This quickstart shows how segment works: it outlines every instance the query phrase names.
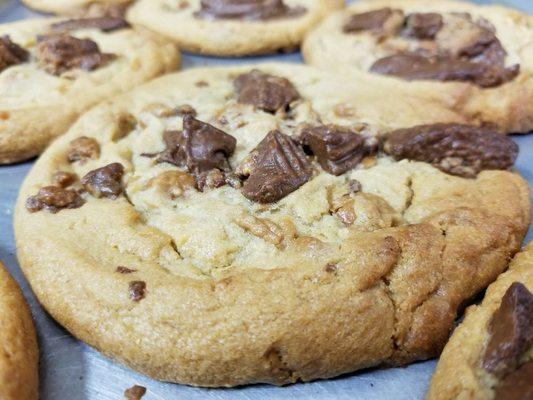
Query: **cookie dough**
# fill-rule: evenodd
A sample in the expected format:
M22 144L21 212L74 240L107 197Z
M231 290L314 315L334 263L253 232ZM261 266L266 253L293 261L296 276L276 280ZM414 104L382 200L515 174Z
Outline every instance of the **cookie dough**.
M478 399L488 400L495 399L518 400L533 398L533 244L531 242L512 262L508 271L500 276L496 282L490 285L482 303L468 308L464 320L455 331L445 348L440 359L428 393L428 400L439 400L452 399L463 400Z
M127 17L130 22L141 25L172 38L183 50L201 54L223 56L242 56L290 51L298 47L308 31L329 13L344 6L344 0L139 0L129 9Z
M78 116L100 101L130 89L159 75L175 69L179 63L179 56L174 45L149 32L130 29L125 21L119 18L85 19L65 22L60 20L40 19L0 25L0 94L0 164L22 161L37 155L57 136L65 132Z
M0 332L0 379L0 399L5 400L38 400L38 363L39 359L36 335L30 311L18 286L0 262L0 324L2 328Z
M38 298L51 315L77 337L116 360L157 379L203 386L232 386L258 382L281 384L330 377L379 364L398 365L438 355L447 340L460 306L494 280L505 269L509 258L518 250L531 217L528 183L511 170L518 148L508 136L454 122L417 126L444 114L430 103L402 102L406 94L392 90L385 99L370 81L344 81L337 76L303 65L265 64L228 68L192 69L163 77L91 110L41 156L23 184L16 208L15 225L19 261Z
M471 124L497 126L502 133L527 133L533 129L533 17L499 5L481 6L466 2L410 0L363 0L342 11L332 14L307 36L302 48L305 61L321 68L349 73L354 71L379 77L393 86L408 86L413 93L427 94L434 98L439 96L446 107L462 112Z

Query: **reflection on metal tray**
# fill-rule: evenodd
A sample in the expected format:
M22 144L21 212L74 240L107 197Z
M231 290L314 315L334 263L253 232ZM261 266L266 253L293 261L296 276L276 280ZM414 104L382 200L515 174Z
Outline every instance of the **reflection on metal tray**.
M21 273L16 260L12 223L13 209L19 187L25 175L32 166L32 162L13 166L0 168L0 257L21 284L30 303L37 326L41 350L41 400L113 400L122 399L124 390L134 384L139 384L148 388L148 393L142 400L199 399L203 400L286 399L345 399L356 400L401 399L410 400L423 398L435 365L435 361L417 363L407 367L370 370L330 380L294 385L282 388L263 385L257 385L234 389L201 389L157 382L139 375L101 356L94 350L75 339L51 319L37 303ZM220 59L185 55L183 68L201 65L214 65L272 60L291 62L301 62L299 54L271 57L257 57L246 59ZM533 184L533 136L515 137L522 150L517 165L520 172ZM25 8L17 1L0 1L0 18L2 22L38 16ZM505 3L533 11L533 0L514 0Z

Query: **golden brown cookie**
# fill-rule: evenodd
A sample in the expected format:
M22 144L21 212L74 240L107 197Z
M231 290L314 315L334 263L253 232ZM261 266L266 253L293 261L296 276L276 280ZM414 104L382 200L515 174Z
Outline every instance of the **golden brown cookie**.
M68 21L44 19L32 20L0 25L0 94L0 164L11 163L28 159L39 154L52 139L65 132L76 118L96 103L134 87L168 71L176 69L179 63L179 55L174 45L149 32L131 29L122 18L94 18Z
M462 113L472 124L497 126L503 133L526 133L533 129L533 20L531 16L511 9L493 5L476 5L471 3L445 0L426 1L422 0L368 0L357 2L344 10L332 14L307 36L302 48L305 62L322 68L347 73L372 74L392 86L408 86L412 93L429 95L433 98L439 98L446 107Z
M0 381L0 400L38 400L38 364L39 358L36 335L30 311L20 289L0 262L0 327Z
M508 271L500 276L496 282L490 285L482 303L468 308L464 320L455 331L445 348L440 359L427 396L428 400L471 400L475 399L484 400L498 399L513 400L531 399L533 395L533 244L529 244L525 249L514 258Z
M460 306L494 280L506 268L509 257L518 249L531 217L528 183L511 170L518 149L510 138L488 130L452 123L416 126L443 115L440 109L413 97L404 103L405 93L389 91L385 100L371 81L342 81L338 76L304 66L285 64L263 64L255 66L193 69L165 76L89 111L42 155L28 176L20 192L15 219L19 261L36 294L50 314L76 336L111 357L156 379L203 386L232 386L258 382L281 384L329 377L380 364L398 365L438 355L446 341Z
M166 0L139 0L127 12L127 19L135 25L141 25L173 39L181 49L195 53L220 56L242 56L292 51L299 46L307 32L328 14L344 6L344 0Z

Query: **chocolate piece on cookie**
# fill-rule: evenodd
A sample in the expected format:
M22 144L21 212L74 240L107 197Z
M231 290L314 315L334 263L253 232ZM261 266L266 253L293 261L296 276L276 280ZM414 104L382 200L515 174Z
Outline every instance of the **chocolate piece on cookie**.
M66 32L87 29L98 29L104 32L110 32L130 27L129 24L124 18L106 16L106 17L81 18L77 19L72 19L55 23L51 25L52 30L57 31Z
M238 102L246 104L250 104L264 111L274 113L280 110L287 110L290 104L300 98L299 94L292 84L288 79L267 74L259 70L252 70L252 71L238 76L235 80L234 84L238 97Z
M244 161L239 170L239 174L246 177L242 189L243 195L254 202L263 203L269 203L276 202L294 191L309 180L313 174L311 165L302 149L289 137L278 131L271 131L266 136Z
M11 66L20 64L27 61L29 57L29 52L12 41L8 35L0 37L0 72Z
M68 70L75 68L91 71L105 65L116 56L114 55L101 52L97 43L89 39L80 39L67 35L51 35L39 37L38 41L37 56L44 69L50 73L55 75L59 75Z
M165 132L164 138L166 149L158 155L157 161L170 163L180 167L186 167L188 171L196 174L208 171L216 168L223 170L228 169L228 158L233 154L236 144L235 138L209 124L196 119L191 115L186 115L183 119L183 131L169 131Z
M502 299L500 307L494 315L490 323L489 329L490 339L487 346L483 360L483 368L493 374L503 376L516 369L522 356L533 344L533 294L521 283L515 282L508 289Z
M393 131L387 135L383 147L385 152L397 159L408 159L427 162L447 173L465 177L475 177L481 170L503 170L512 168L518 155L518 147L512 139L494 132L490 129L454 124L436 124L420 126Z
M309 147L311 151L316 157L322 168L332 175L340 175L357 166L363 159L363 158L376 152L377 148L370 146L362 135L347 128L334 125L324 125L305 129L302 134L302 141L304 145Z
M73 209L81 207L85 202L77 191L54 186L46 186L41 188L36 195L28 197L25 204L27 210L31 212L36 212L44 209L52 213L56 213L64 209Z
M284 4L282 0L200 0L201 8L195 15L202 18L254 20L266 20L275 18L295 16L306 12L304 7L291 8Z
M122 177L124 173L124 168L122 164L118 163L113 163L94 170L87 173L81 180L83 186L92 196L99 198L103 197L112 199L116 199L123 192Z

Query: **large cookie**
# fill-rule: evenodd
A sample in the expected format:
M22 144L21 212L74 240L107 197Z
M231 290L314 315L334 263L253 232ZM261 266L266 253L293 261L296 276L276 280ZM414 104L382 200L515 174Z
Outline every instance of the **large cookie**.
M400 364L437 355L446 341L459 307L503 272L511 255L518 249L530 219L529 189L525 181L510 169L518 148L507 136L454 123L411 126L445 116L437 110L391 89L383 99L380 87L370 81L348 82L314 68L287 64L266 64L253 67L195 69L163 77L90 111L48 149L37 162L22 187L16 209L15 224L19 260L37 296L49 312L73 334L108 355L154 378L203 386L230 386L256 382L281 384L328 377L379 364ZM377 137L393 127L410 127L392 131L381 141ZM119 129L124 118L132 122L127 129Z
M344 0L139 0L128 10L128 20L135 24L142 25L171 38L184 50L196 53L221 56L241 56L289 51L299 46L305 34L330 12L343 7Z
M474 124L489 124L498 126L502 132L527 132L533 129L533 17L513 10L497 6L480 6L465 2L410 0L369 0L359 2L343 11L333 14L308 35L303 46L304 59L309 63L322 68L346 72L355 71L374 74L393 86L407 85L415 93L429 93L433 97L439 97L447 107L461 112Z
M0 396L1 400L38 400L38 362L39 358L36 335L30 311L18 286L0 262L0 350Z
M467 311L465 319L455 331L443 352L430 386L427 400L448 399L524 400L533 398L533 243L531 243L512 261L509 271L503 274L488 289L482 304L470 307Z
M65 132L76 118L94 104L176 68L180 59L174 45L151 33L130 29L125 21L119 18L105 18L62 21L45 19L24 21L0 26L0 51L0 163L9 163L27 159L40 153L53 138Z
M87 14L95 15L96 14L100 15L102 14L118 16L123 13L126 8L131 2L131 0L22 0L23 3L36 10L50 13L74 15Z

